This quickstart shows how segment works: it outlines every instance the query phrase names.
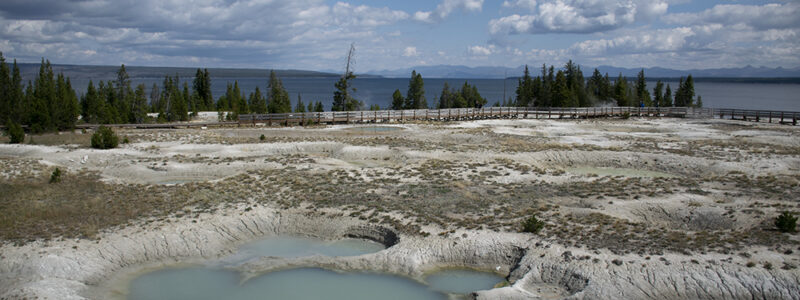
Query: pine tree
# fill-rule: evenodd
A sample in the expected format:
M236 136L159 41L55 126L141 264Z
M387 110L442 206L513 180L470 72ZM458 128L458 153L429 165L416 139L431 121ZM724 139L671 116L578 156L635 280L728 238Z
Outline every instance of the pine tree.
M659 80L656 84L656 87L653 89L654 101L655 106L664 106L664 96L663 92L664 86L663 82Z
M643 69L637 74L636 94L637 106L652 106L650 95L646 85L646 80Z
M567 80L565 75L563 71L559 70L556 75L555 80L553 87L553 98L552 105L555 107L571 107L576 102L572 93L568 86Z
M5 61L2 53L0 50L0 124L6 124L10 117L12 113L11 84L11 74L10 69Z
M270 76L269 83L268 87L269 91L267 103L268 113L287 113L291 112L291 102L287 91L283 87L281 80L279 79L274 71L271 71Z
M303 102L300 94L298 92L298 98L294 113L295 112L298 113L302 113L306 112L305 106Z
M541 80L542 82L541 87L538 91L539 93L534 97L538 100L537 105L539 107L549 107L553 106L552 101L553 94L552 89L554 79L552 66L549 70L544 63L541 70Z
M267 107L266 100L263 96L261 92L259 87L256 87L254 92L250 94L249 100L249 104L252 112L258 114L263 114L267 113Z
M14 60L13 69L13 73L10 84L9 99L10 104L9 119L13 120L17 124L21 123L25 119L24 98L25 96L23 90L22 80L19 68L17 64L16 60Z
M602 75L599 70L595 68L592 75L588 81L587 80L586 89L589 93L590 96L601 101L606 101L603 96L605 92L603 84L604 84L604 79Z
M440 94L438 103L437 108L442 109L450 108L453 105L449 102L451 102L451 98L450 89L448 82L444 82L444 85L441 94ZM399 90L395 91L399 94ZM402 97L402 95L399 96Z
M399 90L400 89L396 89L392 96L392 102L391 109L394 110L402 110L404 107L404 98L402 94Z
M672 92L671 88L669 84L667 84L663 99L664 102L663 102L662 106L665 107L672 107L673 105L673 99Z
M623 107L630 105L628 97L628 91L627 82L625 78L620 72L619 76L615 82L614 87L614 97L617 102L617 106Z
M590 104L586 93L583 74L579 66L570 59L565 66L564 74L566 78L567 87L570 91L570 98L568 102L568 107L584 107Z
M527 107L533 105L534 101L534 88L532 79L527 65L525 65L523 76L518 82L518 86L516 90L516 101L519 105L523 107Z
M324 112L324 108L322 103L321 101L317 101L314 108L314 112Z
M147 116L148 107L146 95L146 86L143 84L139 84L136 88L134 95L132 114L135 123L144 123Z
M28 111L30 116L29 124L32 132L37 133L53 130L54 128L53 121L55 113L55 106L57 102L56 97L56 89L53 71L49 61L42 60L42 61L37 79L34 83L31 101L32 101Z
M704 107L703 106L702 97L700 96L698 96L697 99L695 106L695 107L700 108Z
M427 108L427 102L424 95L424 82L422 76L414 70L412 70L412 74L409 83L408 91L406 95L406 99L405 103L404 108L409 109L420 109Z
M314 105L313 101L310 101L307 108L307 112L314 112Z

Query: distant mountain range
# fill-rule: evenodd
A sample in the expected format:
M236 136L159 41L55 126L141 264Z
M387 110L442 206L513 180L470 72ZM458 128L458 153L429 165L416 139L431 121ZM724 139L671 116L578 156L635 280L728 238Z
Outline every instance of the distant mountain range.
M481 78L488 79L514 77L519 77L523 75L524 65L515 68L501 67L475 67L443 65L435 66L421 66L402 69L373 71L368 73L385 77L409 77L413 69L422 74L424 78L469 78L474 79ZM658 67L644 68L645 75L649 78L675 78L691 74L694 77L725 78L795 78L800 77L800 67L788 69L780 67L774 68L746 66L741 68L700 69L684 70L677 70ZM615 78L621 73L626 77L635 77L642 68L622 68L610 66L600 66L596 68L603 74L608 73L610 77ZM595 67L581 66L584 76L590 77ZM541 66L529 66L532 76L539 75Z

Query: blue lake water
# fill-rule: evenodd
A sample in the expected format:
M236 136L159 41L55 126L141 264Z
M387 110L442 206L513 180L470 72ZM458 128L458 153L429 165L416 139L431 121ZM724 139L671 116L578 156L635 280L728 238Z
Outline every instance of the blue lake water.
M800 84L735 83L695 82L696 94L702 96L705 107L800 111ZM449 79L429 78L424 80L425 96L429 105L434 105L446 81L453 88L458 88L466 81L477 86L481 95L487 99L490 105L498 101L502 102L503 97L514 97L517 84L517 80L487 79ZM383 108L390 107L392 93L398 88L404 95L408 88L408 78L356 78L353 83L355 90L354 97L364 102L366 106L377 104ZM326 110L330 110L336 78L282 78L282 82L289 93L294 104L300 95L306 105L311 101L322 101ZM249 94L258 86L264 93L267 88L267 78L212 78L212 92L214 97L218 98L225 93L227 83L238 81L242 93ZM148 89L155 83L160 85L164 78L133 78L134 86L144 82ZM72 83L77 92L81 94L85 92L89 80L76 78ZM679 82L667 82L675 92ZM648 88L651 92L656 82L648 82ZM191 87L191 77L188 82Z

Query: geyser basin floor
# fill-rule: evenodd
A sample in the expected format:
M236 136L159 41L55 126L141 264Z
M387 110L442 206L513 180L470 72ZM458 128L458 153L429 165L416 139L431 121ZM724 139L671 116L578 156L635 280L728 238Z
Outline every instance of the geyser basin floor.
M228 299L232 300L247 299L445 299L445 295L430 290L424 285L403 277L379 274L359 273L342 273L316 268L302 268L268 273L240 284L237 274L229 271L197 268L155 271L133 280L128 300L205 300Z

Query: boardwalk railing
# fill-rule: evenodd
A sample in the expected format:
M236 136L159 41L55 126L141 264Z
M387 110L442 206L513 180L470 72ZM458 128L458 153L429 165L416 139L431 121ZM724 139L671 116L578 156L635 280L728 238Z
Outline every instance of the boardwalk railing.
M593 107L571 108L536 108L514 107L486 107L484 108L424 109L414 110L391 110L369 111L329 112L292 113L272 114L247 114L239 115L239 124L265 124L269 126L276 124L284 125L318 123L382 123L412 121L433 121L466 120L500 118L523 118L546 119L593 118L604 117L637 116L698 117L712 117L714 112L710 109L679 107Z
M798 120L800 120L800 112L778 111L756 110L728 109L715 109L714 112L715 116L724 119L751 121L760 122L765 121L772 123L775 121L782 124L788 124L797 125Z
M554 108L496 107L479 108L396 110L333 112L285 113L281 114L245 114L239 115L238 121L222 122L181 122L150 124L104 124L108 127L149 129L224 126L234 126L250 124L287 125L351 123L383 123L413 121L442 121L505 118L552 119L571 119L633 116L646 117L715 118L796 125L800 119L800 112L755 110L677 107L606 107ZM75 127L81 129L97 128L100 124L80 124ZM0 129L5 129L1 124Z

